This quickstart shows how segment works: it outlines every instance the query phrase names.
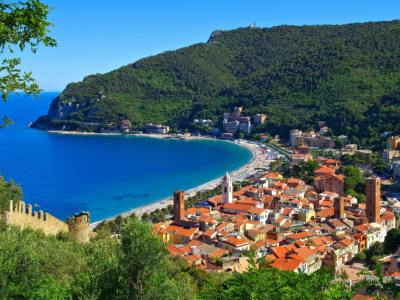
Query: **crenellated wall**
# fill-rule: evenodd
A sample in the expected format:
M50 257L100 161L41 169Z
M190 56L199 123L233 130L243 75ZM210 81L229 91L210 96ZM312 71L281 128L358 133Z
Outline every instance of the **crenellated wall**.
M60 231L64 232L68 232L68 225L64 222L56 218L51 215L40 210L39 213L35 212L32 213L32 205L26 205L24 201L20 201L13 210L13 202L11 199L9 210L1 212L1 218L5 219L8 225L14 224L21 226L21 228L31 227L33 230L42 229L46 235L51 235L49 234L55 235Z
M94 234L90 231L90 213L81 212L78 216L78 214L71 218L68 217L66 223L60 220L51 215L40 210L39 213L35 212L32 213L32 205L26 205L24 201L19 202L13 210L13 202L11 199L8 211L0 211L0 217L5 220L8 225L18 225L22 228L30 227L35 230L42 229L46 235L55 235L59 232L69 232L80 242L89 242L89 237Z
M75 213L75 216L71 218L67 217L67 222L69 230L74 237L80 242L87 242L89 241L90 229L90 213L81 212L79 215Z

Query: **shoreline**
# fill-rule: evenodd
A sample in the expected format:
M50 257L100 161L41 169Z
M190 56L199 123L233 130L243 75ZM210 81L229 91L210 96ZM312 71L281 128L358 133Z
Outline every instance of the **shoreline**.
M241 143L237 144L230 141L222 140L216 140L218 141L227 142L247 148L252 154L252 158L249 162L237 169L231 172L233 182L239 181L243 181L247 176L254 172L258 162L259 156L258 151L257 153L258 146L254 144L245 143ZM168 197L158 200L148 204L143 205L131 210L120 213L121 216L126 217L134 213L141 215L146 212L149 213L157 209L161 209L173 203L172 195ZM198 191L207 190L215 188L222 181L222 176L212 180L199 185L185 191L185 198L191 196L195 195ZM90 224L90 229L93 230L97 224L103 221L109 221L115 219L116 215L111 217L100 220ZM150 137L161 138L163 137L148 135L144 135ZM195 138L197 139L212 140L207 138Z
M230 140L225 140L201 137L193 137L182 139L169 136L171 135L155 134L138 134L116 133L102 133L80 132L49 130L44 130L34 127L30 127L51 133L60 134L87 135L96 136L94 135L115 136L122 136L145 137L163 139L170 139L187 141L196 140L209 140L224 142L244 147L252 153L252 157L250 161L234 171L230 172L233 182L242 181L249 175L254 173L260 158L258 151L259 146L255 144L245 143L236 143ZM97 224L103 221L109 221L115 219L116 216L120 215L124 217L128 216L134 213L141 215L146 212L149 213L157 209L161 209L173 203L172 195L165 198L122 212L119 214L94 222L90 224L90 229L93 230ZM199 191L207 190L215 188L221 181L223 176L221 176L187 190L185 190L185 198L195 195Z

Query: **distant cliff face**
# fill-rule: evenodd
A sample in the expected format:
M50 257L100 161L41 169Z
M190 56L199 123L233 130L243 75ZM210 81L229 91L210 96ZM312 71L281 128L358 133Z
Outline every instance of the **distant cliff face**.
M149 122L168 125L172 128L187 128L194 119L221 120L223 112L231 112L235 106L243 106L243 115L252 117L256 114L266 114L267 121L255 130L288 136L289 129L317 130L318 121L325 121L335 134L345 133L347 128L355 128L350 135L364 138L365 145L373 145L380 142L380 134L387 131L391 134L400 134L398 118L400 109L400 20L387 22L375 22L340 25L294 26L278 26L270 28L241 28L229 31L216 30L212 32L207 42L145 58L105 74L94 74L85 77L83 81L69 84L62 94L53 101L47 115L39 118L35 123L38 128L75 128L79 122L119 122L124 119L130 120L133 127L142 128Z
M48 112L47 117L49 119L63 120L67 115L69 113L73 112L77 112L79 109L79 104L74 100L69 101L68 103L62 102L62 100L60 96L59 96L53 100Z

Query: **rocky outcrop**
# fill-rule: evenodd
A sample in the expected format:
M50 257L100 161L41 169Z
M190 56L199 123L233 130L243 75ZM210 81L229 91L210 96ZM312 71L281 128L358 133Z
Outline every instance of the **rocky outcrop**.
M208 39L207 43L211 44L215 44L220 42L219 41L215 41L214 38L218 35L222 33L218 30L215 31L211 33L213 34L211 34L209 39Z
M59 120L63 120L66 116L68 113L77 112L79 109L80 104L74 102L77 100L72 100L67 103L63 102L60 96L59 96L53 100L47 115L48 119L52 120L54 119Z

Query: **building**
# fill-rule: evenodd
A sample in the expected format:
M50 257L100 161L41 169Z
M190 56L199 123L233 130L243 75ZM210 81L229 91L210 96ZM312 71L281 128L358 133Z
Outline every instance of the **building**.
M389 138L388 137L387 144L387 149L390 150L397 150L398 145L400 138L397 136L393 136Z
M222 139L226 139L233 140L234 138L234 134L232 133L223 133L221 136Z
M310 222L310 220L314 219L315 217L315 211L312 209L305 208L301 208L299 212L298 217L299 221L304 222L306 224Z
M325 148L333 148L335 147L335 143L334 139L328 137L318 136L316 137L308 137L304 138L304 144L310 147Z
M321 127L319 132L320 134L324 134L327 133L328 129L328 127Z
M223 178L222 181L222 204L231 203L232 203L232 180L227 171L226 174Z
M228 133L232 133L234 134L238 130L240 122L238 121L234 121L232 122L226 123L224 127L226 132Z
M323 156L325 157L330 154L330 155L335 156L335 154L336 154L338 150L330 148L327 148L323 150Z
M383 160L388 163L391 162L391 161L394 156L399 154L399 151L397 150L391 150L388 149L384 150L384 151L382 155Z
M334 218L336 219L340 219L345 217L344 208L344 201L343 197L338 197L334 199Z
M185 215L185 201L184 199L185 193L186 192L177 190L176 192L175 190L173 195L174 201L174 217L175 221L179 221L186 220Z
M129 132L131 124L132 123L128 120L122 120L121 123L121 132L125 132L123 133Z
M302 132L303 131L295 129L290 131L290 142L292 147L296 147L301 144L302 144L303 141Z
M234 116L238 116L239 118L242 111L242 107L234 107L233 117Z
M368 222L370 223L377 222L375 223L380 223L380 208L381 210L380 203L380 179L378 178L366 178L366 217L368 218Z
M305 154L305 155L310 153L310 147L305 145L300 145L298 149L299 154Z
M216 127L211 127L210 130L212 135L217 135L221 133L220 129Z
M370 150L357 150L356 153L361 153L365 156L369 156L371 159L372 155L372 151Z
M314 184L317 192L329 191L338 194L341 198L344 194L344 180L342 176L343 175L337 175L333 173L327 173L327 174L314 177Z
M256 126L259 125L263 124L265 122L266 116L267 115L261 114L256 114L254 117L254 123Z
M238 129L240 133L241 132L245 134L249 134L251 131L251 125L250 121L245 122L247 123L240 122L239 125Z
M290 164L293 165L297 164L303 161L307 162L308 161L312 160L313 158L311 154L293 154L291 158L291 160Z
M168 132L169 131L169 127L168 126L158 125L154 125L151 123L145 127L146 133L153 133L164 134Z

